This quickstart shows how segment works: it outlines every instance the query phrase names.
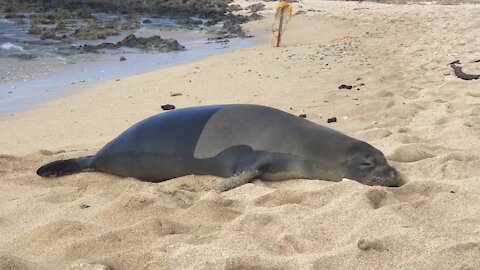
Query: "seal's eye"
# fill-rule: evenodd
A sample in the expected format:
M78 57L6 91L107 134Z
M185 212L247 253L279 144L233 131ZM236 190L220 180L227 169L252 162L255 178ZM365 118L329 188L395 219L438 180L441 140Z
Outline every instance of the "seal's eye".
M364 170L372 169L374 166L374 164L372 162L368 161L364 161L360 164L360 168Z
M375 166L374 163L375 161L373 157L368 155L364 158L363 158L361 163L360 166L361 169L370 169L374 167Z

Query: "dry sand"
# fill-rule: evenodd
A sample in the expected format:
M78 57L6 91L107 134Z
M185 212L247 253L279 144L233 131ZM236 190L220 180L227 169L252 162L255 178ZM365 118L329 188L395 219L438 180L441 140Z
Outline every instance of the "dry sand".
M204 59L188 64L99 84L69 97L50 102L30 111L2 118L0 124L0 269L480 269L480 81L464 81L454 77L448 63L457 59L465 63L480 59L479 6L393 5L305 0L295 6L308 12L293 18L281 48L271 48L269 38L258 46ZM410 180L401 188L369 187L352 181L334 182L306 180L293 180L275 183L255 182L221 194L210 191L221 179L208 176L190 176L155 184L98 173L85 173L49 180L41 179L34 174L37 167L50 161L90 154L135 122L160 111L160 105L170 102L179 107L223 103L255 103L273 106L296 114L305 113L311 121L326 125L326 118L336 116L339 121L328 126L370 143L384 152L392 164ZM248 25L252 29L270 29L272 14L267 12L268 19ZM480 73L480 63L465 64L465 72ZM340 84L359 85L350 90L338 90ZM169 92L182 92L181 96L171 97Z

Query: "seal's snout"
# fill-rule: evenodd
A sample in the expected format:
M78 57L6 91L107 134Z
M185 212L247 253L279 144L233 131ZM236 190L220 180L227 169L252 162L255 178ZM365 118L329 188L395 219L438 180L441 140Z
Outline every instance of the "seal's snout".
M393 187L399 187L405 184L405 182L403 178L400 174L395 168L391 167L390 167L385 171L386 186Z

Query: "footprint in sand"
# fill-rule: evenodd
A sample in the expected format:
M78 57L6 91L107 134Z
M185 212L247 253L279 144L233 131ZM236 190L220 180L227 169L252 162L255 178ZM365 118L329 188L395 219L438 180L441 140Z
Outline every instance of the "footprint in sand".
M241 213L234 206L232 201L223 199L219 197L217 198L202 199L197 201L194 205L187 209L180 215L187 220L205 224L219 224L228 222L233 220L238 217Z
M274 212L266 210L262 211L253 211L253 210L243 214L228 224L228 229L236 231L244 231L246 232L251 231L252 228L256 228L257 233L265 232L265 235L272 234L277 234L281 233L285 230L287 226L284 222L284 218L282 218L282 211Z
M377 209L383 206L387 205L387 201L392 201L392 195L383 190L379 190L373 189L374 190L369 190L365 195L373 209ZM398 202L398 201L399 200L395 201Z
M393 153L388 156L388 160L399 162L415 162L426 159L436 156L429 151L431 150L421 144L406 144L408 145L403 145L395 149Z
M108 265L91 263L79 263L81 264L76 264L71 266L69 269L70 270L111 270L111 269Z
M52 151L43 149L38 151L41 155L47 156L51 156L62 153L63 153L67 152L64 150Z
M36 239L35 241L38 243L44 243L50 245L53 243L60 244L64 242L68 239L80 238L90 234L95 231L95 226L82 221L68 220L58 220L36 227L30 231L26 233L27 239ZM55 234L54 238L50 237Z
M464 126L471 128L480 128L480 119L476 118L478 117L473 118L472 116L472 118L465 122L464 121Z
M294 269L299 267L292 261L287 261L287 258L283 259L277 258L273 259L266 256L254 255L249 256L239 256L231 257L226 260L224 269L231 270L258 269L262 270L265 269L276 269L281 270Z
M372 208L377 209L388 206L400 205L407 203L411 204L425 201L434 197L438 194L452 194L456 188L451 185L437 182L421 181L413 181L399 188L391 189L384 189L378 188L370 189L365 192L365 196Z
M462 255L467 256L468 253L471 253L472 257L478 257L478 252L480 252L480 242L476 241L472 241L470 242L462 242L453 244L442 249L442 251L452 251L457 252Z
M316 208L320 208L328 204L337 198L342 191L337 189L333 186L328 186L315 190L308 191L302 190L278 189L268 193L259 197L254 200L255 205L265 207L276 207L286 205L297 205L305 207Z
M256 206L260 206L273 207L288 204L302 204L304 197L304 193L292 190L275 190L275 191L259 197L254 201Z
M394 140L395 141L402 144L412 144L417 143L422 141L423 140L419 137L412 135L405 134L410 130L406 129L404 130L400 130L403 132L398 131L398 134L396 134L392 135L392 136Z
M6 174L9 173L16 171L18 171L17 168L20 162L20 158L17 157L12 155L4 155L0 154L0 175Z
M374 128L372 129L365 130L357 133L359 137L366 141L370 141L382 139L390 136L392 133L389 129L383 128Z
M73 191L74 190L67 191L63 191L63 189L62 188L62 192L58 191L52 191L44 195L41 199L41 201L56 204L72 202L77 200L82 197L85 191L80 190L80 189Z
M377 240L372 240L372 241L361 239L357 242L357 247L361 250L366 251L370 250L374 250L380 252L387 251L389 250L385 247L384 246L381 241Z
M11 270L16 270L33 269L33 267L30 267L28 262L19 257L10 255L0 255L0 269Z
M184 233L187 231L194 232L194 228L189 229L183 224L177 223L164 218L150 217L135 224L122 227L123 228L115 229L102 233L90 234L86 234L82 237L77 237L72 241L66 242L63 248L65 260L73 261L79 259L91 257L100 254L112 254L122 250L127 253L145 249L146 246L149 246L160 238L165 236ZM196 230L200 230L200 226L196 226Z

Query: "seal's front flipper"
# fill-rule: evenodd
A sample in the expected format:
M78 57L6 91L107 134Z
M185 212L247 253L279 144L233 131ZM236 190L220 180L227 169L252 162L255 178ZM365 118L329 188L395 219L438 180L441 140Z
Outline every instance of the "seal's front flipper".
M60 160L49 163L41 167L37 171L37 175L44 177L57 177L65 175L68 175L85 171L92 171L91 164L92 159L90 155L86 157L77 158L65 160Z
M227 191L235 188L250 182L261 175L263 173L259 170L248 169L240 172L226 179L224 184L221 186L220 191Z

